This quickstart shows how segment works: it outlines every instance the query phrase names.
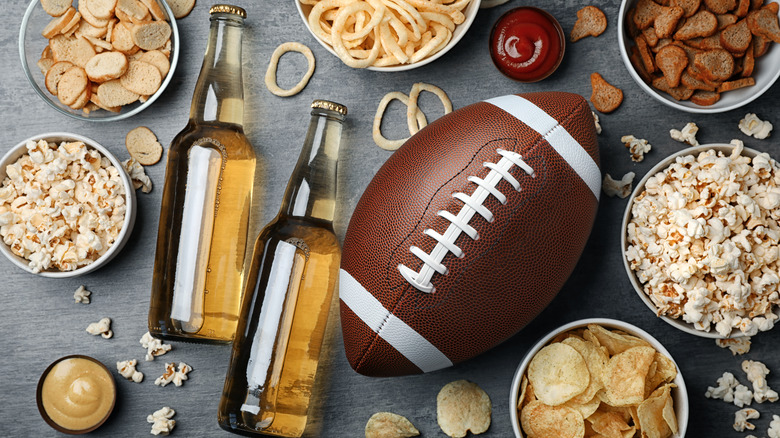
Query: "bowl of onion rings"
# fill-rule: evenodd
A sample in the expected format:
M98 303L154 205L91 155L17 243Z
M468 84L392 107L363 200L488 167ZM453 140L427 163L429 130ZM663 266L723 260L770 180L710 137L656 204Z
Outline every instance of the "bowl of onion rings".
M481 0L452 0L448 3L438 3L421 0L294 0L300 15L310 32L320 44L350 67L389 72L409 70L430 63L442 56L460 41L472 23L480 6Z

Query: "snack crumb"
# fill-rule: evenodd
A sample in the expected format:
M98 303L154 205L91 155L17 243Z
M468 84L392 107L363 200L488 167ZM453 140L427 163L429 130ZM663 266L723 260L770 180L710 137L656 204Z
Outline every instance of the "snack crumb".
M169 407L164 407L147 417L147 422L152 424L151 435L169 435L175 426L176 421L171 418L175 415L175 411Z
M644 154L649 153L653 146L649 144L647 140L643 139L639 139L631 135L626 135L621 138L621 142L623 142L630 152L632 161L637 162L641 162L644 158Z
M602 185L602 189L607 196L614 197L616 196L622 199L626 198L631 194L633 181L635 177L635 172L628 172L619 180L614 180L608 172L604 178Z
M75 291L73 296L75 303L90 304L90 299L91 291L87 290L83 284Z
M111 319L107 317L103 317L100 321L96 323L92 323L87 327L86 331L93 336L100 335L107 340L113 336L113 332L110 328L111 324Z

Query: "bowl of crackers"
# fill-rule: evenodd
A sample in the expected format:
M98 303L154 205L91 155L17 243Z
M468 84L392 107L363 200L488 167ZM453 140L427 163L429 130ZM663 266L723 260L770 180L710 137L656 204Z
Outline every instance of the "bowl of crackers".
M136 217L136 201L134 185L119 160L104 147L93 140L79 135L65 132L52 132L31 137L12 147L0 160L0 252L15 265L29 273L52 278L69 278L84 275L105 265L119 253L130 237Z
M720 113L738 108L756 99L766 92L780 76L780 48L774 47L780 40L780 28L778 24L778 0L736 1L715 0L707 2L679 2L664 6L652 0L623 0L619 11L618 38L622 60L634 80L648 94L665 105L687 112L702 113Z
M351 67L387 72L410 70L430 63L444 55L461 40L472 23L479 9L481 0L462 0L445 4L434 2L404 2L401 6L370 0L361 0L347 4L313 0L293 0L308 30L323 47Z
M165 0L129 0L120 2L99 0L31 0L23 16L19 38L19 51L24 72L36 93L49 105L61 113L77 119L103 122L125 119L147 108L162 94L173 76L179 55L179 37L174 15Z
M554 330L541 339L524 357L515 374L510 393L510 414L515 436L519 438L538 436L650 436L662 438L685 436L689 414L689 404L685 382L674 360L661 343L640 328L619 320L599 318L571 322Z
M780 192L775 181L780 180L780 165L766 153L744 147L739 140L732 144L709 144L684 149L667 157L651 169L638 183L631 194L624 214L621 231L621 250L627 275L640 299L657 315L675 328L697 336L719 339L748 336L772 329L780 313L778 246L780 242Z

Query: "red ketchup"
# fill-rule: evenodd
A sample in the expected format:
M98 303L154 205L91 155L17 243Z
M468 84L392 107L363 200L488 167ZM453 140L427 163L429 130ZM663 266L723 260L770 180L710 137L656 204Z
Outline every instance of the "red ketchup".
M561 26L554 17L544 10L532 7L520 7L510 10L500 17L492 29L490 40L490 54L495 65L503 74L515 80L523 82L535 82L545 78L555 71L563 57L565 40Z

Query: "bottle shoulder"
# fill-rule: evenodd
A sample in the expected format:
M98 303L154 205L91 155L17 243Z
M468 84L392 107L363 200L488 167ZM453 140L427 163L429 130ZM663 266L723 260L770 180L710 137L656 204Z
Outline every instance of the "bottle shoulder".
M245 135L240 125L216 124L198 124L190 122L175 136L170 145L171 153L180 153L188 151L190 148L197 145L203 147L215 147L219 149L224 149L232 158L249 158L254 159L256 155L254 148Z
M340 247L337 236L336 236L331 222L318 220L309 218L293 217L284 215L280 215L263 229L258 238L258 241L269 241L273 240L282 241L288 241L292 239L299 239L305 242L310 246L333 246Z

